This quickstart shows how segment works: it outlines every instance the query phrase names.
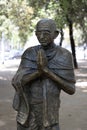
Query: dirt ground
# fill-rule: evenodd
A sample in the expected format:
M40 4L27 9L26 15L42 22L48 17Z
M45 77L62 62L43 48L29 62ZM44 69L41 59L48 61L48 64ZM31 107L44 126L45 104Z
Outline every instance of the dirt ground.
M60 126L61 130L87 130L87 60L79 60L78 63L79 68L76 70L75 71L77 83L76 81L76 93L73 95L69 95L65 93L62 90L61 97L60 115ZM12 102L14 94L14 90L11 85L11 80L17 69L18 65L20 61L13 60L15 61L4 62L6 63L4 65L0 65L0 130L16 130L16 123L15 119L16 117L16 113L13 109L12 106Z

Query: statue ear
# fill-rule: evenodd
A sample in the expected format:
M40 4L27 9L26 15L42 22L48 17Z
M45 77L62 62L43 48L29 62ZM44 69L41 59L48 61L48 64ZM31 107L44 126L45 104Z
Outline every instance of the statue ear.
M58 36L59 32L57 29L54 33L54 39Z

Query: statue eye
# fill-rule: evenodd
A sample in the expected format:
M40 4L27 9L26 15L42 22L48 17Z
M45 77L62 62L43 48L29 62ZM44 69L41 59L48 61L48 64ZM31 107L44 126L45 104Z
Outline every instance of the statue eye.
M36 31L36 35L38 36L42 35L47 36L51 34L51 32L47 31Z

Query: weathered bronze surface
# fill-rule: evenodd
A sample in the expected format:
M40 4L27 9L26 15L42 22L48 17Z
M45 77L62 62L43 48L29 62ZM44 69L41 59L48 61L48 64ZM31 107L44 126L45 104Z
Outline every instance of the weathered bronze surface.
M60 94L61 90L62 90L71 95L75 93L75 78L71 52L61 47L54 44L54 40L57 36L59 32L56 30L56 26L54 21L50 19L42 19L37 23L36 28L36 36L40 43L40 45L29 48L25 51L21 58L21 62L17 72L16 73L12 80L12 84L14 87L16 91L15 96L13 102L13 108L18 112L17 117L17 130L42 130L47 129L59 130L59 116L60 98Z

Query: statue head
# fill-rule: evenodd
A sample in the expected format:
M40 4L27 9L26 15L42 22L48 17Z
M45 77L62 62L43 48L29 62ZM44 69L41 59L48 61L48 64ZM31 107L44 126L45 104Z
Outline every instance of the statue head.
M55 20L49 19L43 19L39 21L36 26L36 35L38 40L42 46L49 46L49 45L54 43L54 39L57 37L59 32L57 31L55 22L53 21Z

